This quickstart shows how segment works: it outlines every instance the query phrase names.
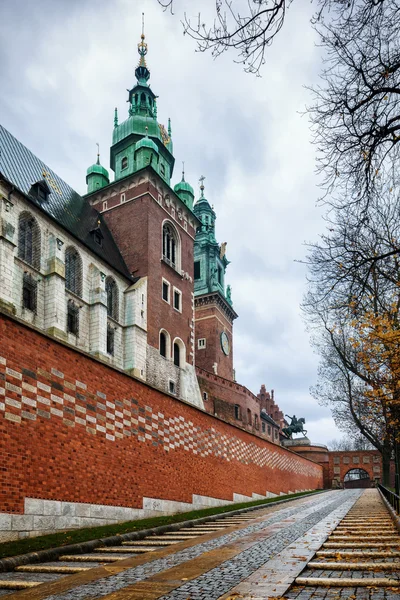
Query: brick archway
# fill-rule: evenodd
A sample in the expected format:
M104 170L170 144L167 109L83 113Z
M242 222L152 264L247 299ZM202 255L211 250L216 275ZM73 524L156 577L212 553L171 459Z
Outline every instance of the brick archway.
M344 487L344 479L346 474L353 469L363 469L369 476L372 483L382 482L382 460L381 455L377 450L372 451L333 451L329 452L329 478L332 487Z
M348 470L344 477L344 488L348 489L355 488L367 488L371 487L371 479L370 475L364 468L360 467L353 467Z

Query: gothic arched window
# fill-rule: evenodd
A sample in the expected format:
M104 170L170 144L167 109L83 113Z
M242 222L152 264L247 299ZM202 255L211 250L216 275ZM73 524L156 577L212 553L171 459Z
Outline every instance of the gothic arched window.
M166 223L163 227L163 258L172 266L177 268L179 264L178 245L178 239L177 235L174 230L170 224Z
M77 250L73 247L67 247L65 254L65 286L67 290L81 297L82 295L82 260Z
M106 280L105 286L107 299L107 315L113 319L118 320L119 310L118 311L119 305L119 300L118 287L114 279L109 276Z
M40 239L40 229L35 218L29 212L24 212L19 215L18 232L18 257L38 270L40 267L41 246Z

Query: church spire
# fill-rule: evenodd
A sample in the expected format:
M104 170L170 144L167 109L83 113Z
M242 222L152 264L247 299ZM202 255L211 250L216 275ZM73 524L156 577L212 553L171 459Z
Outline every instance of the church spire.
M147 82L150 77L150 72L147 67L145 57L147 53L147 45L144 40L145 40L144 27L144 13L142 13L142 29L141 40L138 45L138 52L140 57L139 59L139 63L135 71L135 75L139 85L148 86Z

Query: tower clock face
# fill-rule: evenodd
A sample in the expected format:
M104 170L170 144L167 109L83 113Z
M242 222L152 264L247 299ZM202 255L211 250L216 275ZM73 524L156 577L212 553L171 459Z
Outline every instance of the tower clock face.
M222 332L220 337L221 347L225 355L228 356L230 351L230 348L229 339L226 333L224 332Z

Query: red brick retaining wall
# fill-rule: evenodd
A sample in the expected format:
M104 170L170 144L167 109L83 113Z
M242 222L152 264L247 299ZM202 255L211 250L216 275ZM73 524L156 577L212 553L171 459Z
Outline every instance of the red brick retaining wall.
M126 506L141 508L143 496L191 503L193 493L232 501L233 493L248 495L286 492L290 490L322 488L322 469L319 465L226 423L196 408L181 402L91 358L43 335L6 316L0 314L0 512L23 513L25 497Z

